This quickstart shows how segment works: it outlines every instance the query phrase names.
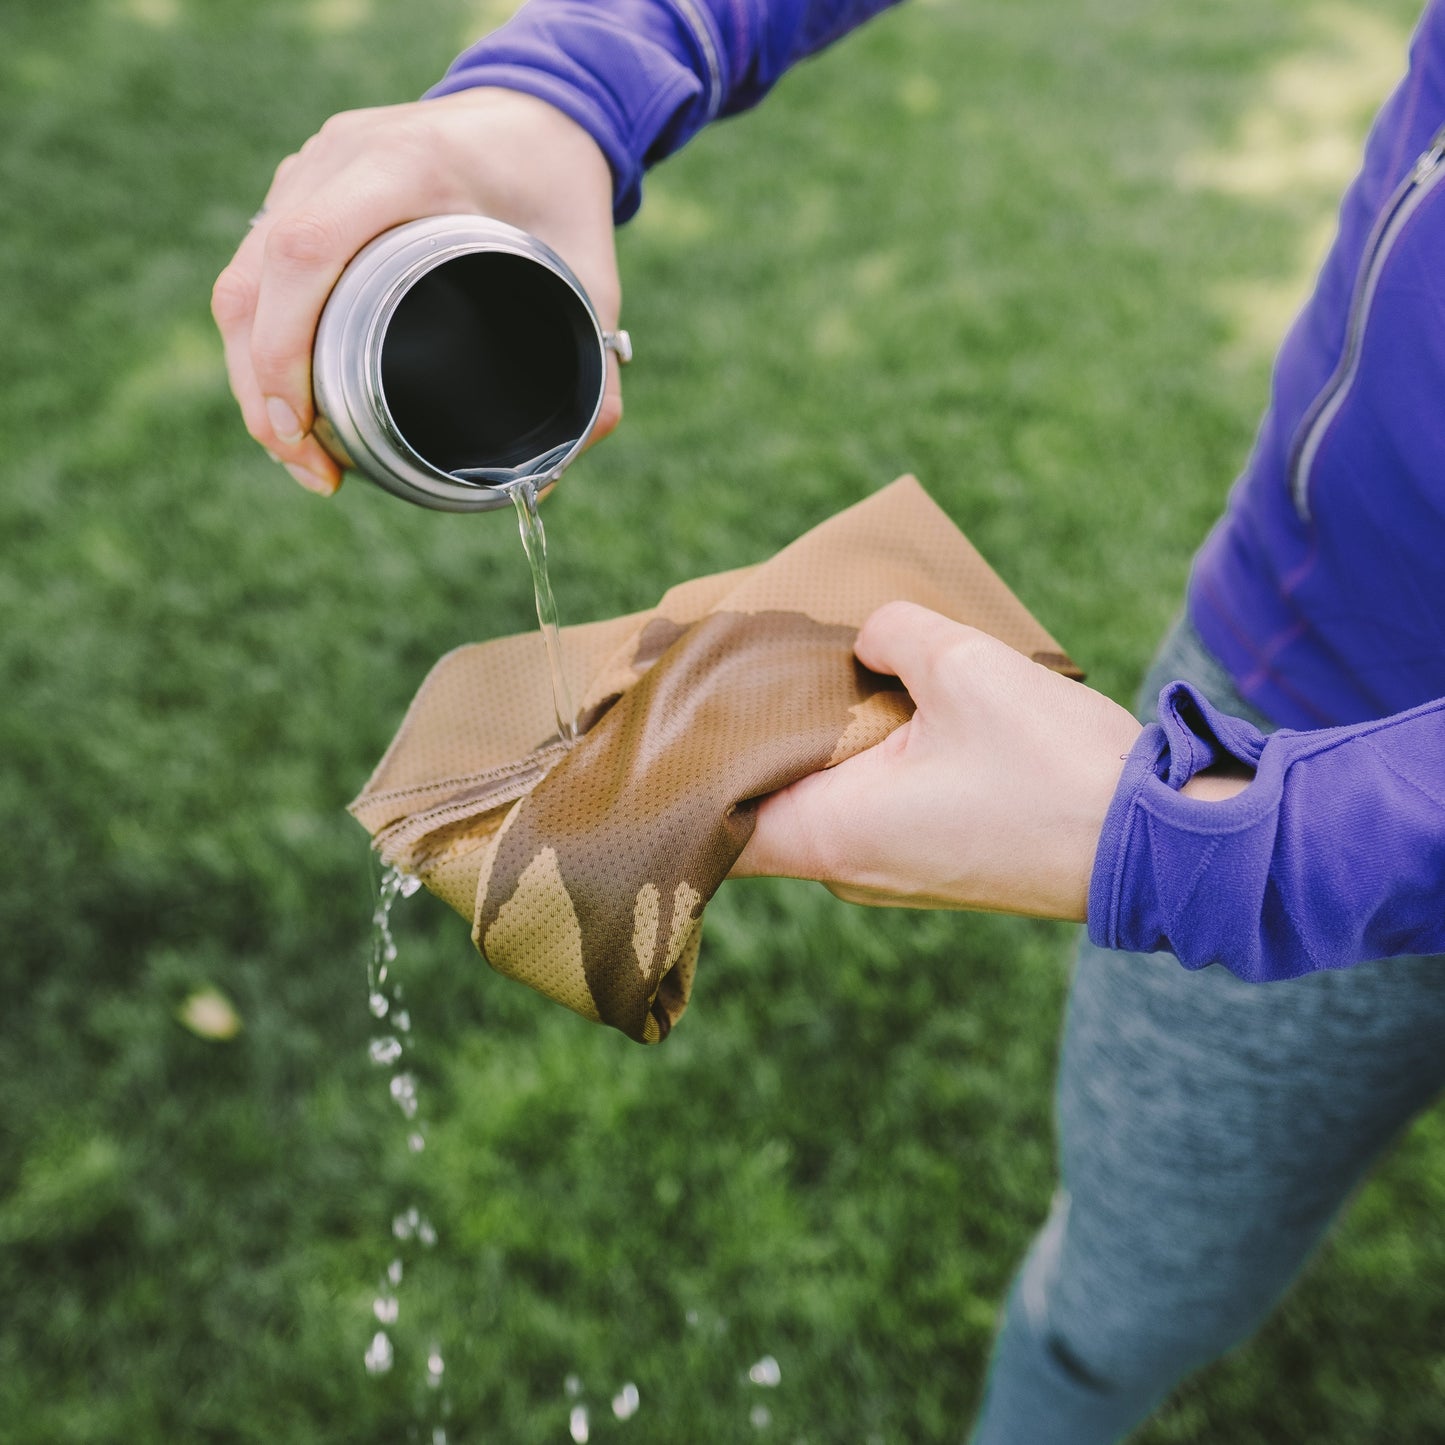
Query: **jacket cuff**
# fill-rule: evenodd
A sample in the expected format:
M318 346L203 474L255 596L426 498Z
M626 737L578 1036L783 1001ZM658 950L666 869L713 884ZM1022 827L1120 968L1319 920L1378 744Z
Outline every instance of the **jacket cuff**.
M1267 738L1251 724L1220 713L1189 683L1174 682L1160 692L1158 722L1146 728L1129 755L1102 831L1090 884L1087 933L1096 946L1138 952L1172 951L1188 969L1224 960L1239 976L1261 978L1259 950L1253 939L1272 860L1283 772L1261 764ZM1224 802L1207 802L1182 795L1181 788L1198 773L1230 758L1257 772L1249 787ZM1200 890L1207 874L1209 890Z
M1174 682L1160 696L1159 723L1146 729L1129 758L1105 823L1091 880L1088 932L1097 945L1140 952L1168 949L1189 969L1219 963L1243 980L1261 982L1398 955L1445 953L1445 699L1437 699L1404 713L1341 727L1299 732L1283 729L1266 738L1248 723L1219 714L1192 688ZM1201 768L1227 755L1256 770L1249 786L1225 801L1203 803L1177 791Z

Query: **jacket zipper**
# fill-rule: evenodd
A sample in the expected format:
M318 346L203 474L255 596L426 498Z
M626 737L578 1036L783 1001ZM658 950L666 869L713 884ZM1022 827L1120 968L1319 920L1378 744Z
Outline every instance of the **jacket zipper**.
M1445 126L1441 127L1394 193L1373 229L1360 266L1348 314L1345 346L1337 366L1298 427L1288 469L1289 484L1294 505L1301 520L1311 520L1309 492L1312 469L1323 438L1347 398L1358 371L1363 338L1382 270L1397 240L1419 206L1445 175Z

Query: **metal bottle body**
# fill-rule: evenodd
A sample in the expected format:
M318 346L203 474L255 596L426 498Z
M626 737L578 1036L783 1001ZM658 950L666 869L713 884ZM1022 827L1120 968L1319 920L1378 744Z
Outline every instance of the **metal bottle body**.
M585 443L602 408L608 341L583 286L559 256L537 238L504 223L475 215L445 215L409 222L379 235L356 255L338 280L320 319L313 351L313 387L317 409L316 435L340 462L401 498L442 511L478 511L511 505L510 486L525 477L544 495Z

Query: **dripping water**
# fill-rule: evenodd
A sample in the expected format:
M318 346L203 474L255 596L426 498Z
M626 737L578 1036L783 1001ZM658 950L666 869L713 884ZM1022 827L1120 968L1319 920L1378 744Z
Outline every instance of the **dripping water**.
M403 1006L403 987L391 974L398 952L391 926L391 912L398 898L412 896L420 886L420 879L389 867L381 877L373 918L372 941L368 966L368 1008L378 1030L368 1043L368 1055L373 1065L390 1071L387 1091L408 1125L407 1148L415 1154L425 1149L425 1130L415 1078L407 1064L414 1047L409 1011ZM376 1327L362 1360L371 1376L388 1375L396 1364L396 1352L391 1333L403 1313L400 1287L405 1276L407 1252L435 1247L439 1239L435 1227L416 1205L409 1205L392 1219L393 1254L373 1299L372 1310ZM445 1363L439 1342L430 1342L425 1361L425 1403L420 1411L431 1428L431 1445L448 1445L444 1421L451 1412L450 1401L443 1390Z
M404 1003L402 986L392 972L398 954L390 919L397 899L414 895L421 880L388 867L379 883L368 972L368 1005L377 1028L367 1047L373 1065L388 1072L388 1093L406 1122L408 1148L415 1153L425 1149L424 1121L414 1073L408 1065L414 1054L411 1020ZM435 1226L418 1205L407 1203L391 1220L392 1256L372 1299L373 1332L363 1357L368 1375L389 1375L399 1362L392 1334L404 1314L413 1308L401 1289L407 1274L408 1256L437 1247L439 1236ZM602 1396L594 1407L579 1375L572 1373L564 1381L567 1435L574 1445L589 1445L598 1418L609 1413L619 1425L637 1416L641 1403L639 1388L631 1380ZM447 1424L452 1406L445 1385L447 1367L440 1342L430 1341L423 1361L418 1420L430 1445L450 1445ZM747 1420L759 1437L772 1430L773 1412L762 1400L780 1385L782 1372L775 1357L767 1353L750 1365L742 1378L749 1393ZM719 1337L727 1332L727 1321L720 1316L708 1319L696 1308L686 1311L686 1323L691 1329L708 1325Z

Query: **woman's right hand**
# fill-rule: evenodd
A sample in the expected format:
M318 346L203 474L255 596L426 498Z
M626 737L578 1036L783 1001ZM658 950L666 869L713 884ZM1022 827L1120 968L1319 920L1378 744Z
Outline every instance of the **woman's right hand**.
M213 289L212 311L222 335L230 383L250 434L303 485L326 496L336 491L342 470L311 432L315 418L310 363L317 322L327 297L348 261L372 238L396 224L436 214L475 213L505 221L537 236L557 251L581 280L606 331L618 329L621 299L613 235L611 170L598 145L576 122L541 100L510 90L482 88L429 100L339 114L278 167L261 211ZM609 353L605 398L591 440L601 439L619 424L622 408L617 358Z

